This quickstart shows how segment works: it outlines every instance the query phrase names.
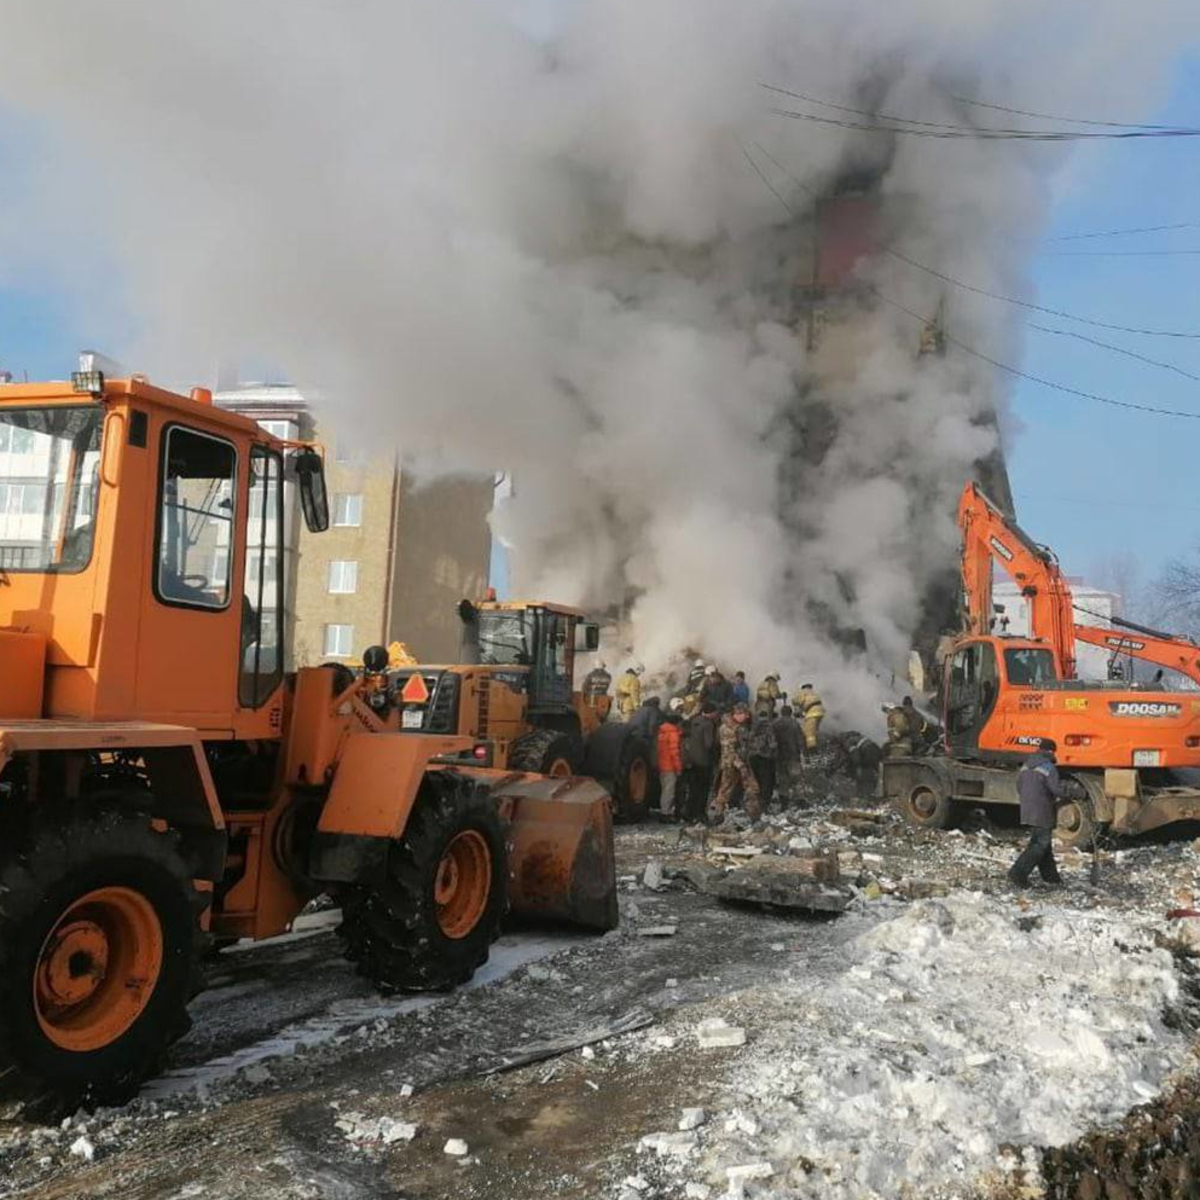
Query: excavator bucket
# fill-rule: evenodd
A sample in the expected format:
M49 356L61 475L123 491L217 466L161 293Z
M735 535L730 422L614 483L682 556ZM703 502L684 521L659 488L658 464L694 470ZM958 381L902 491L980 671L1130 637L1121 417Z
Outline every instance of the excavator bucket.
M591 779L551 777L527 774L508 774L495 781L492 791L499 805L510 813L509 855L511 912L542 921L561 921L602 930L614 929L618 923L615 858L610 797L603 787Z

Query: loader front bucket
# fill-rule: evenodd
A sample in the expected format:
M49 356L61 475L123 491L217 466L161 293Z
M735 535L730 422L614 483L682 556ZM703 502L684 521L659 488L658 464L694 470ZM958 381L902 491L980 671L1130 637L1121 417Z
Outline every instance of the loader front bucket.
M511 912L540 920L562 921L602 930L614 929L618 923L615 858L610 797L603 787L591 779L512 774L495 781L493 793L501 807L510 811L509 855Z

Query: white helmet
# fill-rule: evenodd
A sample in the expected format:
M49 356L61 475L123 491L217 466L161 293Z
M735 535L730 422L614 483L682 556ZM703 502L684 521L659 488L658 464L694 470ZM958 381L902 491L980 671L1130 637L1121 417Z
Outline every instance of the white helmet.
M669 710L672 712L678 712L682 710L684 706L684 702L682 698L678 697L673 697L669 703Z
M716 675L716 669L715 665L710 664L704 667L704 672L706 676Z
M637 663L631 668L636 675L641 676L645 671L645 667L642 663Z
M703 669L706 665L703 659L697 659L693 664L695 668Z

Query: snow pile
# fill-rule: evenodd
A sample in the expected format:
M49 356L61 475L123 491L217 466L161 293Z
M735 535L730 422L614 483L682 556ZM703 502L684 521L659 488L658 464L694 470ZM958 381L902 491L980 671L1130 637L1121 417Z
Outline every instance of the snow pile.
M1155 1096L1182 1053L1182 1037L1165 1027L1161 1014L1179 995L1171 958L1129 921L1056 911L1032 916L974 893L915 905L860 934L850 945L852 964L836 979L813 984L800 978L773 998L794 1020L773 1020L770 1012L750 1051L738 1056L730 1083L745 1119L712 1124L735 1135L712 1135L690 1174L716 1184L730 1165L753 1155L777 1164L771 1195L842 1198L895 1197L906 1180L925 1190L968 1183L1018 1166L1004 1145L1059 1145Z

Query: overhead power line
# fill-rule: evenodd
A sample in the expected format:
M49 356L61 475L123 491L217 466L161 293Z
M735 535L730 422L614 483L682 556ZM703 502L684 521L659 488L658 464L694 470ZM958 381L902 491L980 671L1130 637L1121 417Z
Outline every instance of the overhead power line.
M1183 222L1179 223L1145 227L1127 228L1063 235L1052 237L1050 241L1070 241L1171 231L1187 228L1200 228L1200 222Z
M1190 380L1200 382L1200 374L1196 374L1174 364L1151 358L1119 346L1073 331L1053 328L1032 322L1028 322L1026 327L1037 331L1075 339L1086 343L1177 374Z
M874 249L887 254L950 285L971 293L1028 310L1077 322L1081 324L1114 332L1188 340L1200 340L1200 332L1173 331L1125 326L1043 306L976 286L948 275L909 257L888 244L871 240L870 244ZM751 144L813 200L819 199L817 192L799 178L757 141ZM768 181L770 189L793 216L799 215ZM742 151L761 178L767 180L743 146Z
M941 328L946 343L954 346L961 351L1009 375L1067 395L1130 411L1142 412L1151 415L1200 420L1200 412L1170 409L1121 400L1080 389L1024 371L984 353ZM924 315L889 297L873 284L866 282L865 287L882 302L900 311L921 324L923 328L938 324L931 316ZM796 215L793 207L773 185L743 145L743 154L759 177L790 214Z
M1014 108L958 96L951 96L955 101L974 107L1037 119L1058 121L1069 124L1078 124L1120 129L1143 130L1167 130L1175 127L1140 123L1132 123L1070 117Z
M922 120L845 105L770 84L761 84L766 90L826 109L849 114L864 119L855 121L781 108L770 109L774 115L847 128L933 138L987 140L1068 141L1093 140L1126 140L1200 136L1200 128L1182 127L1123 127L1103 132L1087 132L1069 129L1032 129L969 125Z
M1170 248L1161 249L1097 251L1089 250L1057 250L1044 252L1047 256L1062 257L1175 257L1200 255L1200 249L1188 248Z

